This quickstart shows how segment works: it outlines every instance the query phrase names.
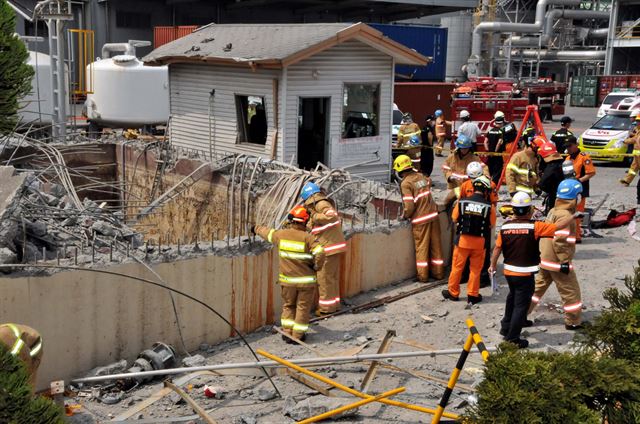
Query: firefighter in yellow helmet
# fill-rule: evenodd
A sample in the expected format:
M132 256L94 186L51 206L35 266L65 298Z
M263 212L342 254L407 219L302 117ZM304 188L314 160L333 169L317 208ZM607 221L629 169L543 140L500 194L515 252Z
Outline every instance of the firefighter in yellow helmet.
M442 279L444 275L440 231L437 206L431 194L431 180L414 169L410 158L405 155L400 155L395 160L393 165L394 169L402 179L400 188L403 202L403 218L411 220L415 247L417 275L418 281L427 282L430 274L434 279Z
M252 232L278 247L279 261L279 282L282 288L282 304L281 324L284 331L297 339L304 340L308 331L311 312L314 306L314 300L317 281L316 271L322 268L325 260L324 249L314 236L306 231L306 225L309 219L309 214L303 206L295 206L288 215L288 222L283 229L277 230L261 226L252 227ZM283 337L284 341L290 342L288 338Z
M422 145L422 131L419 125L413 121L413 117L409 112L403 115L401 126L398 128L397 141L398 149L405 149L407 154L411 159L414 168L419 171L420 169Z
M14 355L21 359L25 364L29 377L29 382L33 389L35 385L37 371L43 355L41 335L34 329L25 325L9 323L4 324L0 324L0 342Z

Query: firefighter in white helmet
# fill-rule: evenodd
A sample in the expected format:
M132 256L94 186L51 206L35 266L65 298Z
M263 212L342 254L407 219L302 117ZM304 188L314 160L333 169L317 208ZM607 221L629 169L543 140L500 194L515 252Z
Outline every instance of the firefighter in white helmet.
M545 238L540 243L540 271L535 278L535 291L531 299L531 305L529 309L529 314L537 306L550 285L554 282L562 300L565 319L565 329L570 330L577 330L583 327L581 319L582 304L580 287L573 266L571 262L575 254L576 234L576 223L573 219L568 227L556 231L553 239ZM558 187L555 205L547 215L546 222L553 224L563 218L572 218L576 211L579 196L583 189L581 183L575 179L565 179Z
M473 150L476 150L477 140L478 136L482 135L482 132L476 123L472 121L470 113L466 110L462 110L459 115L462 123L457 130L457 134L463 134L470 139L473 145Z
M568 227L573 220L573 216L559 218L554 224L531 220L533 209L531 197L525 192L515 192L511 201L515 217L503 224L498 234L495 247L492 255L489 273L494 274L497 269L497 262L500 255L504 254L504 267L503 272L509 286L509 293L506 300L505 311L501 323L500 333L506 340L515 344L521 348L526 348L529 344L527 340L521 338L521 330L526 321L527 314L535 288L535 273L539 272L540 255L539 242L541 238L554 237L557 231Z

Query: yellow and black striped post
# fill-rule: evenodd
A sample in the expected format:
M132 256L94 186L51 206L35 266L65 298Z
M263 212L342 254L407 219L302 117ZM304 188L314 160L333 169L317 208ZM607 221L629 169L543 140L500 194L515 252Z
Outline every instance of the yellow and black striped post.
M438 424L443 415L444 410L448 403L453 390L472 347L473 343L473 338L472 334L469 334L466 340L457 363L450 377L446 388L437 408L432 420L432 424Z
M474 343L477 347L482 357L485 362L488 360L489 354L485 345L473 321L469 318L465 321L468 327Z

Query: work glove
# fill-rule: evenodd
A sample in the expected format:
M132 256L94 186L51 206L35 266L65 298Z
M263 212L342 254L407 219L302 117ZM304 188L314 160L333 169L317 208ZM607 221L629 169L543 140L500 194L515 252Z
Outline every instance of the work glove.
M564 263L563 262L560 266L560 272L561 272L568 275L570 272L570 266L568 262Z

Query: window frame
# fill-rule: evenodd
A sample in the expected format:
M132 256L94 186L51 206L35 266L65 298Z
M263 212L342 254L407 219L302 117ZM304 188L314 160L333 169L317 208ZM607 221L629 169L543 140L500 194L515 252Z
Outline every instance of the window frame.
M266 104L267 96L265 95L248 94L240 93L234 93L233 97L235 109L236 123L236 144L241 145L256 146L260 146L264 147L268 145L269 123ZM249 141L249 131L250 119L247 115L246 120L241 118L239 112L243 111L245 114L248 110L249 102L250 98L260 98L265 112L266 128L267 129L264 143L258 143ZM239 102L239 98L246 98L246 108L245 110ZM240 127L242 121L243 128Z
M354 140L372 137L377 137L381 135L380 127L381 125L380 112L381 108L382 86L382 81L345 81L342 83L341 102L341 119L340 123L341 127L340 138L344 140ZM345 129L347 115L345 115L347 106L344 103L345 95L348 85L377 86L377 104L375 109L370 113L375 114L376 120L372 122L375 129L375 134L359 137L345 137Z

